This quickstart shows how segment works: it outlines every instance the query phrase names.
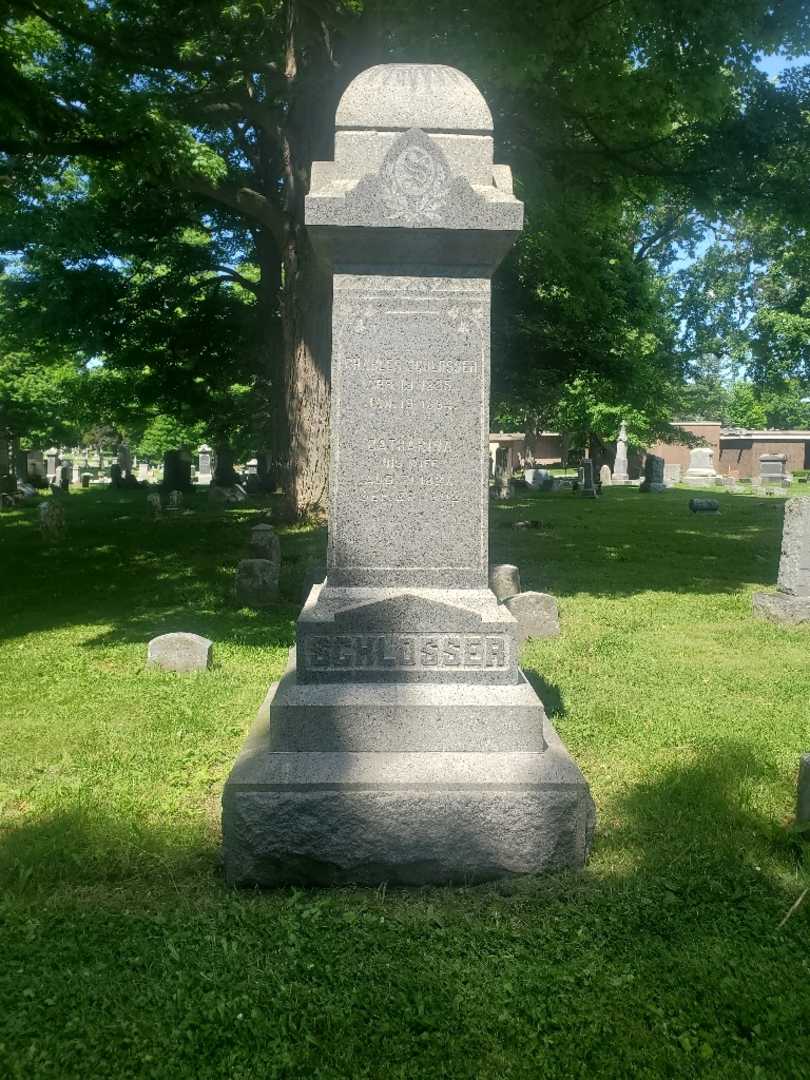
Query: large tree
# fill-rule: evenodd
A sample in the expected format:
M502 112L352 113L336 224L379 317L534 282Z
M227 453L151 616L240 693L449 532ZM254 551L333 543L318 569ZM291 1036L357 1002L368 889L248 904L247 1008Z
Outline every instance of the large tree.
M773 87L753 64L758 51L807 50L810 26L806 0L749 0L734 5L713 0L512 0L508 10L476 0L460 8L455 0L429 0L421 5L350 0L10 0L1 42L0 151L3 155L4 247L22 251L22 275L34 290L47 278L73 275L74 289L47 289L67 315L83 279L103 318L66 319L62 325L86 351L100 326L105 360L126 366L143 341L159 343L145 367L152 385L175 379L176 394L204 393L208 384L249 387L258 417L270 401L273 458L295 509L301 512L325 499L327 465L329 313L327 283L306 239L302 210L312 159L330 157L332 120L338 95L356 71L373 61L410 59L459 65L481 85L496 114L497 158L513 163L529 210L527 235L500 288L495 360L502 360L501 388L525 396L533 371L535 398L601 382L621 405L636 362L652 387L657 364L668 381L674 371L653 263L686 236L696 211L710 221L722 212L768 203L789 215L805 213L801 184L807 149L803 84ZM208 340L196 371L190 361L198 343ZM43 317L52 306L38 289ZM184 246L189 234L209 241Z

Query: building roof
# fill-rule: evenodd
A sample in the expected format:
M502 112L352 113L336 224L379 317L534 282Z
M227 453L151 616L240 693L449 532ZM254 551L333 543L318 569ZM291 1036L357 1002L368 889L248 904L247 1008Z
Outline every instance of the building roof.
M525 441L526 437L525 433L501 433L489 433L489 439L490 443L508 443Z

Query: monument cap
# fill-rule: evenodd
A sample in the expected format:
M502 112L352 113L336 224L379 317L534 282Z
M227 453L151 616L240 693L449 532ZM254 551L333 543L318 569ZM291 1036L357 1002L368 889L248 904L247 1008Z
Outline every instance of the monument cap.
M455 132L487 134L493 130L492 116L484 98L473 82L461 71L445 65L412 64L405 63L379 65L369 68L354 79L343 94L336 113L336 129L406 130L416 128L431 132Z

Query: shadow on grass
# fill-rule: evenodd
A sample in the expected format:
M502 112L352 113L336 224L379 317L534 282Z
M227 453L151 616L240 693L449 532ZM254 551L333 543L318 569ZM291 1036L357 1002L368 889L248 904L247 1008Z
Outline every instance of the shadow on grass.
M597 596L626 596L649 591L702 594L732 593L751 585L768 586L776 581L781 541L784 500L732 495L722 492L672 490L661 494L643 494L634 489L610 489L597 500L587 500L563 493L529 494L509 502L493 504L490 519L490 561L515 563L520 567L522 588L550 592L559 597L581 593ZM720 515L694 515L687 505L694 494L716 498L721 508ZM540 528L514 529L514 523L527 520L540 522Z
M566 709L560 689L557 685L550 682L532 668L523 668L522 670L528 681L540 698L544 706L547 715L551 720L566 716Z
M89 646L141 641L170 630L188 630L219 640L233 640L255 644L292 644L294 621L300 609L300 586L308 565L324 557L326 529L279 526L282 550L279 603L260 611L239 613L233 598L233 580L237 562L248 555L249 529L272 516L272 501L264 498L218 514L209 513L205 496L197 493L186 500L193 513L155 521L149 516L145 492L88 492L65 498L67 533L57 545L47 543L40 534L35 506L0 517L0 541L6 573L3 610L0 614L0 639L77 625L103 624L104 629L83 644Z
M751 891L781 891L760 868L780 862L790 864L801 858L804 848L786 828L793 807L789 796L782 820L771 820L756 808L757 798L767 789L780 788L784 780L776 766L740 743L730 741L714 747L683 749L681 758L650 774L630 790L598 808L595 865L604 869L580 879L580 887L597 894L616 880L626 885L631 881L693 896L699 907L708 896ZM168 819L160 826L144 822L135 810L113 818L101 805L68 807L47 817L19 817L0 838L0 878L11 893L131 882L134 887L178 881L185 876L219 873L219 835L214 823L219 818L219 793L199 792L198 814L180 824ZM461 845L477 845L475 836L466 832L457 839ZM528 878L541 884L555 878Z
M616 817L598 843L616 858L604 870L464 888L279 890L264 894L227 890L218 877L212 837L107 820L103 814L68 812L22 826L0 841L0 876L5 886L2 926L6 992L0 1026L15 1075L265 1076L269 1046L284 1075L443 1077L494 1076L801 1076L807 1059L806 911L777 927L796 895L768 867L790 860L776 827L748 804L749 784L776 782L774 770L741 745L730 743L696 752L646 780L608 809ZM323 1055L337 1056L327 1070Z

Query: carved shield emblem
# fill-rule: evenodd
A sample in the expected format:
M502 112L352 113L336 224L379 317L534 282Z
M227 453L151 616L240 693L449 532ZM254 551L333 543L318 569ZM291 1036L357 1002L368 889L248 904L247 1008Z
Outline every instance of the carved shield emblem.
M411 129L395 142L386 156L381 169L382 195L387 218L411 227L439 221L448 194L450 174L447 162L440 148L421 129Z

